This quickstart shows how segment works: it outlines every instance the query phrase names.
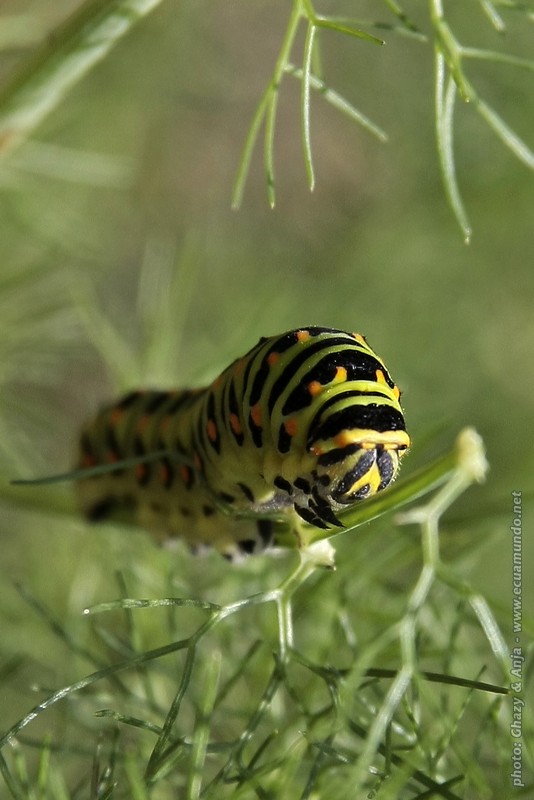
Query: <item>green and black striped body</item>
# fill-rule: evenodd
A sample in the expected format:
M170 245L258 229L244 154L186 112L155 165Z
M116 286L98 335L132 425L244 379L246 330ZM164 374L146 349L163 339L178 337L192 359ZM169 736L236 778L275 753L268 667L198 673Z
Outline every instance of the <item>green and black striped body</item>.
M80 504L90 520L103 518L121 509L131 508L139 524L151 530L160 540L179 536L194 547L210 544L226 555L254 552L272 543L272 518L287 518L298 536L299 518L320 528L340 527L339 512L387 487L395 478L402 455L410 444L396 387L383 364L360 335L326 328L309 327L262 339L252 350L229 366L208 388L197 390L133 392L103 410L85 429L81 438L80 467L116 463L117 469L111 473L81 480L78 484ZM160 452L153 462L138 463L134 468L121 467L121 461L147 456Z

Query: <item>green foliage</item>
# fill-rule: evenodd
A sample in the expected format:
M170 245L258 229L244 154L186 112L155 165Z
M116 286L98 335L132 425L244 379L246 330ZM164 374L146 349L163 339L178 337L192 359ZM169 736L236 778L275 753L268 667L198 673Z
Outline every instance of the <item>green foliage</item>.
M65 22L68 3L26 5L14 0L2 6L0 120L0 440L2 516L0 796L8 798L328 798L500 798L510 795L510 650L514 643L510 605L512 490L522 490L527 531L534 458L527 441L534 389L531 363L533 283L530 175L532 151L522 138L532 119L532 4L511 2L364 2L322 10L303 0L290 4L176 4L95 0L81 4ZM80 425L99 403L134 385L202 385L261 335L313 323L367 332L401 383L413 449L393 490L351 512L346 531L335 539L336 571L324 567L333 554L322 541L302 555L262 556L235 567L217 557L157 550L147 536L110 525L89 531L74 510L69 486L15 487L8 480L69 471ZM523 537L522 695L526 701L532 684L531 539ZM523 710L523 797L532 791L532 707ZM474 425L484 438L491 467L484 485L478 437L465 433L459 450L450 444L465 425ZM465 238L476 231L468 250L451 231L440 180ZM272 212L267 212L254 149L263 127L263 165ZM229 212L232 180L236 205L248 186L239 214ZM486 126L507 146L496 148Z
M0 738L0 749L12 740L24 742L20 733L53 705L92 689L103 695L102 684L111 680L110 693L121 706L98 710L95 716L116 722L110 730L110 761L103 767L97 750L91 788L93 797L127 797L134 789L147 798L160 786L169 793L183 791L186 798L250 795L310 797L317 792L344 797L380 790L386 797L410 797L410 785L446 798L459 798L453 788L461 782L464 796L488 796L496 776L483 774L462 754L461 740L473 705L484 718L490 714L496 719L488 729L476 729L476 745L483 752L492 745L486 734L502 736L492 695L505 695L508 690L452 673L453 665L469 663L461 633L474 624L466 608L470 605L485 635L503 680L508 674L508 648L486 601L439 559L439 521L451 502L474 480L484 479L486 464L477 435L467 430L459 439L457 461L445 484L429 503L404 515L403 522L421 525L424 564L400 618L393 621L359 649L348 617L341 638L352 657L348 667L332 661L335 635L322 644L323 661L312 660L296 648L293 618L296 594L317 569L332 568L335 554L327 539L303 549L298 567L277 587L222 606L193 599L167 598L151 600L122 599L85 610L88 615L125 611L126 637L101 629L97 635L120 660L52 693ZM274 604L277 612L278 645L271 656L260 639L255 639L238 663L225 658L209 634L232 618L264 604ZM206 617L189 636L149 650L143 648L144 635L138 619L139 609L200 610ZM80 644L33 597L27 599L71 650L98 665L100 659ZM14 797L22 796L28 782L24 757L17 748L11 766L3 759L3 774ZM266 688L248 697L241 711L229 699L251 679L251 661L258 659ZM428 622L436 615L436 583L447 585L455 613L441 619L434 636ZM451 624L444 674L425 671L422 663L440 651L439 636ZM49 739L41 749L38 784L44 793L49 792ZM398 657L398 670L369 667L371 660L385 663ZM176 662L169 668L167 656L184 651L177 680ZM168 707L161 702L174 682L178 687ZM180 629L180 613L173 613L169 621L174 630ZM121 739L128 736L130 761L121 747ZM144 773L130 777L134 762ZM147 733L149 737L134 736L135 731ZM136 716L120 709L137 709ZM349 793L341 787L348 780ZM434 724L426 730L426 718ZM464 689L453 695L454 686Z

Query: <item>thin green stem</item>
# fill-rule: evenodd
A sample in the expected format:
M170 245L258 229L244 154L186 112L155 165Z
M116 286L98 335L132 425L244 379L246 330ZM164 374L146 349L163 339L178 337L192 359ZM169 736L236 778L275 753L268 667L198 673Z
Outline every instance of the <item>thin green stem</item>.
M47 39L45 44L4 89L0 95L0 158L5 156L23 143L44 119L64 98L71 88L108 54L118 41L143 17L159 5L162 0L92 0L85 3L60 27Z
M275 189L274 164L274 137L279 96L279 89L289 58L297 32L302 13L302 5L301 0L294 0L293 6L288 25L276 63L269 87L265 123L264 165L266 176L268 201L272 209L275 205L276 198Z
M190 639L185 639L142 653L126 660L94 672L78 681L63 687L32 708L27 714L0 737L0 749L16 736L41 713L59 701L100 681L111 677L122 671L140 666L151 660L158 659L189 647Z
M264 92L255 112L247 134L235 179L232 194L231 206L233 210L238 210L241 206L247 177L249 173L252 156L257 139L266 111L271 89L270 83Z
M311 72L309 78L310 87L320 93L329 104L349 117L363 128L380 140L384 142L388 139L387 133L356 108L345 98L334 90L328 87L326 83ZM299 80L303 81L303 71L292 64L288 64L286 70L291 75Z
M479 2L483 11L486 15L497 32L504 33L506 29L506 26L503 19L497 10L494 4L488 0L479 0Z
M405 514L403 521L416 522L421 525L423 550L423 567L415 586L409 596L405 613L398 627L398 632L402 664L368 732L362 754L359 758L356 773L356 787L360 788L392 720L410 685L419 672L416 646L418 617L428 598L437 576L441 575L441 565L439 551L439 519L452 502L474 481L483 479L487 466L480 437L472 429L466 429L459 436L456 444L457 466L446 483L426 505ZM495 651L501 653L500 633L486 604L482 609L474 604L474 609Z
M472 48L465 48L459 43L445 19L442 0L430 0L430 14L436 37L436 65L435 69L436 83L435 99L438 152L445 191L450 205L463 233L465 241L470 242L471 228L461 198L457 182L453 151L453 118L455 94L455 84L464 100L473 102L477 111L512 153L528 167L534 170L534 153L527 145L479 95L465 76L462 65L462 58L476 58L490 60L528 69L534 69L534 62L499 53ZM493 4L484 0L480 0L483 8L494 24L499 30L502 22ZM446 76L445 63L450 73L450 78Z
M436 45L444 57L457 85L459 91L463 99L468 102L471 98L471 88L465 79L461 66L460 46L445 19L442 4L442 0L430 0L431 16L431 20L433 24L436 36Z
M311 65L315 39L316 27L313 23L309 23L305 43L302 73L301 106L301 124L304 158L310 191L314 190L315 180L312 156L310 129L310 89Z
M460 52L463 57L478 60L486 60L506 64L531 71L534 71L534 61L530 59L519 58L506 53L478 48L460 46Z
M217 689L221 666L221 655L218 650L210 656L204 669L203 691L201 705L197 717L197 723L192 737L190 763L186 792L186 800L198 800L201 792L203 769L207 755L211 717L217 696Z
M287 663L290 650L293 648L293 631L291 595L281 594L278 599L277 606L279 634L279 655L282 663Z
M437 147L443 182L447 198L463 234L465 243L469 243L472 231L461 197L457 181L453 147L453 122L454 104L456 89L454 81L450 78L446 82L445 67L445 59L442 53L436 47L435 58L435 102Z

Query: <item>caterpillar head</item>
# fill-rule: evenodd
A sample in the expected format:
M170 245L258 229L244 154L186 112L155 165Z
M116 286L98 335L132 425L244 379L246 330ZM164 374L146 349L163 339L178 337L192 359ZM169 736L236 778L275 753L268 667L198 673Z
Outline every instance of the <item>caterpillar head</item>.
M332 525L341 525L336 515L344 508L373 495L389 486L397 475L402 457L410 444L410 439L405 430L402 414L390 406L380 408L379 414L368 405L351 409L352 422L357 422L359 417L374 415L376 425L377 417L381 416L380 430L373 428L338 426L339 418L332 423L331 417L311 431L307 451L315 457L315 466L311 473L311 492L295 504L296 512L306 520L319 527L328 527Z

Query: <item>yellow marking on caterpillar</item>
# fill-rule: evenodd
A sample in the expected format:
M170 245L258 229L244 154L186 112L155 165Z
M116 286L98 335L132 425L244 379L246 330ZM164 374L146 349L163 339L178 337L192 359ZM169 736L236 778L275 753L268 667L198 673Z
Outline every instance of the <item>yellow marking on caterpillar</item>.
M381 384L388 385L383 372L382 370L376 370L375 374L377 382Z
M410 439L405 431L399 392L382 360L375 354L363 335L313 326L262 339L243 358L235 359L208 388L164 393L155 390L132 392L112 406L104 407L83 431L79 449L81 466L102 468L96 478L91 471L78 481L79 504L91 521L122 510L152 531L159 541L178 536L193 546L209 544L227 556L245 554L277 543L278 525L282 518L293 531L297 547L305 524L331 528L339 510L338 489L353 481L344 502L356 503L382 489L394 479ZM120 470L119 480L108 473ZM391 454L380 460L382 451ZM303 374L311 376L302 383Z

